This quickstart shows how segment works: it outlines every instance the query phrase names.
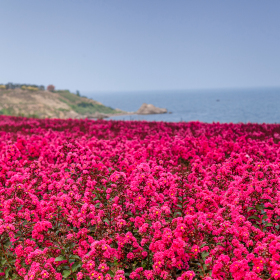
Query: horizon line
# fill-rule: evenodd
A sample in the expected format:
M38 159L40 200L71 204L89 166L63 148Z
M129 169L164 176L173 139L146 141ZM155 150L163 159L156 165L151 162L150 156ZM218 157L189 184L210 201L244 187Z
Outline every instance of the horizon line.
M166 92L177 91L175 92L184 91L211 91L216 90L220 91L225 90L249 90L264 89L262 90L269 89L280 89L280 85L278 86L260 86L240 87L227 87L207 88L201 88L181 89L159 89L131 90L78 90L82 93L135 93L154 92Z

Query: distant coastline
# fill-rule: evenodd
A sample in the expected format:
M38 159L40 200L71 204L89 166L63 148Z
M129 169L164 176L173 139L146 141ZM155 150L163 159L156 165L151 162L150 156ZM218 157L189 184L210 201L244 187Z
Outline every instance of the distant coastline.
M126 112L113 109L113 108L106 106L99 102L70 92L69 90L49 90L39 89L38 87L24 86L20 88L7 89L0 85L0 115L21 116L25 117L46 118L56 118L65 119L70 118L77 119L91 117L98 113L112 115Z
M247 88L225 89L189 90L150 91L128 92L85 92L86 95L101 102L107 106L114 106L122 109L126 111L137 111L143 102L149 103L162 108L167 108L172 114L139 115L117 116L110 117L111 120L143 120L150 121L179 122L198 121L210 123L214 122L229 123L245 123L249 122L254 123L280 123L280 87L271 87L269 88Z
M150 114L158 114L167 113L166 109L153 106L155 105L143 103L141 107L135 112L129 112L119 109L114 109L90 98L80 95L78 90L75 95L68 90L56 90L52 84L47 87L27 84L17 84L9 83L5 85L0 83L0 115L4 115L28 117L39 118L82 119L86 118L91 119L98 119L109 118L115 116L125 116L139 114L145 115Z

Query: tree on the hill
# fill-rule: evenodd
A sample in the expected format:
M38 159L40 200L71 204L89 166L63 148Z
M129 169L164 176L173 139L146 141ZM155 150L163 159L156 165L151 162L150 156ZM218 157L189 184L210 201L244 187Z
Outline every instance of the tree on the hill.
M78 96L80 96L80 93L77 89L76 94Z
M56 88L52 85L48 85L47 90L53 92L55 89Z

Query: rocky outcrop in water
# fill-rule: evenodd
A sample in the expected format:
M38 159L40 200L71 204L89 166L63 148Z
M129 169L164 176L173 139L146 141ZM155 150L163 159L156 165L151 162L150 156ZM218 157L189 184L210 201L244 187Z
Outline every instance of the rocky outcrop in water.
M167 109L163 108L159 108L151 104L143 103L140 108L136 111L136 114L142 115L155 114L162 114L167 113Z

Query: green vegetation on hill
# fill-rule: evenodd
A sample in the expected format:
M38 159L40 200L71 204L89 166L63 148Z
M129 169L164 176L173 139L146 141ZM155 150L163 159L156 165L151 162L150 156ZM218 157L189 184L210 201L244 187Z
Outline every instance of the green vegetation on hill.
M94 104L81 102L76 105L73 105L71 106L74 111L78 113L83 115L84 114L89 114L93 112L93 113L97 112L101 112L107 114L113 114L117 111L113 109L114 108L103 106L105 105Z
M0 111L0 115L13 115L14 113L12 108L2 108Z
M58 91L54 91L59 94L60 98L60 100L68 105L77 113L82 115L93 114L97 112L107 114L112 114L117 113L117 111L110 107L105 106L101 103L99 104L90 99L76 95L72 93L67 90L62 91L62 90Z

